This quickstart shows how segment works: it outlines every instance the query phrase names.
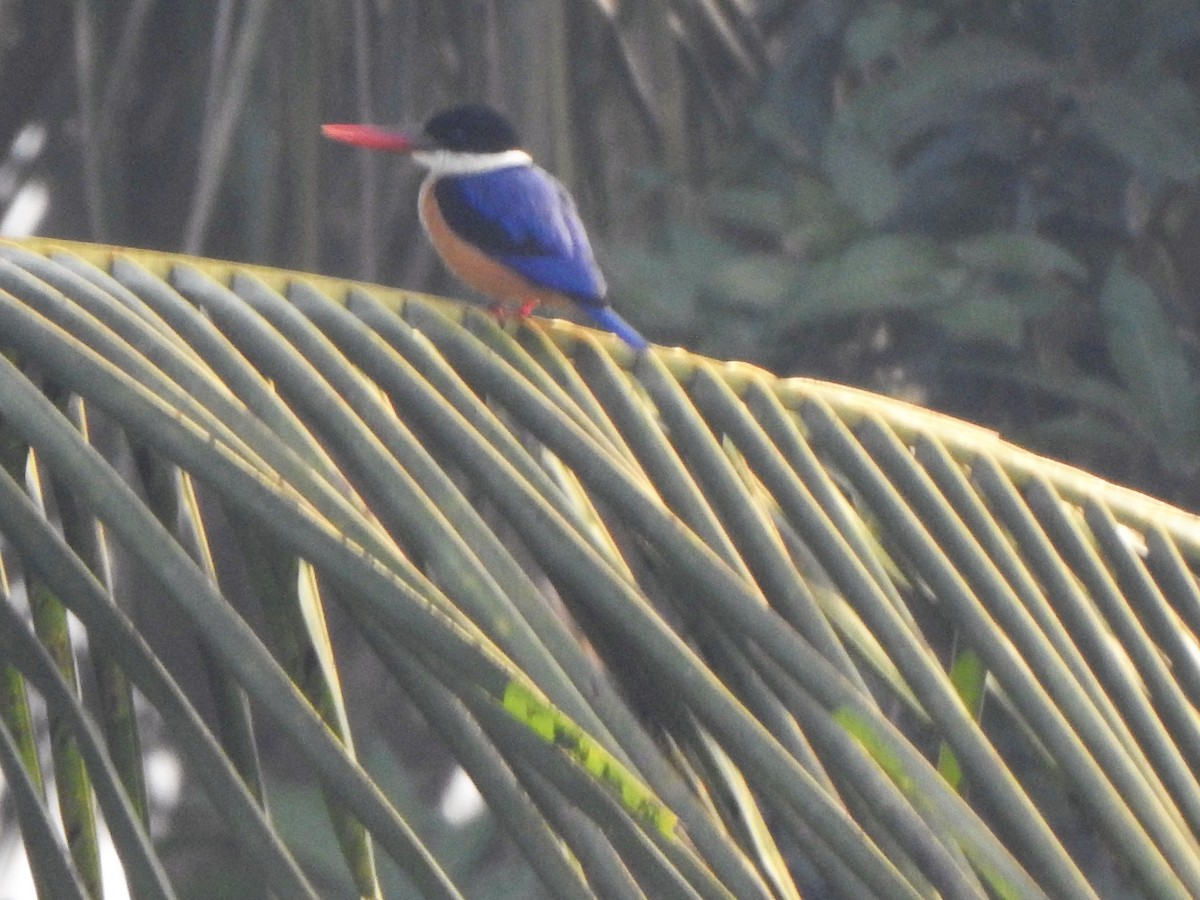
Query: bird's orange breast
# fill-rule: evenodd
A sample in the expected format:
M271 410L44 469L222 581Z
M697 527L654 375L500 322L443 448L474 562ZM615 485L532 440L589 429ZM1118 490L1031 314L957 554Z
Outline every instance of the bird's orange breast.
M431 178L422 185L418 201L420 219L435 249L448 268L467 285L497 302L525 305L544 303L561 306L569 303L561 293L537 285L513 270L492 258L473 244L461 237L451 229L440 210L433 190L434 182Z

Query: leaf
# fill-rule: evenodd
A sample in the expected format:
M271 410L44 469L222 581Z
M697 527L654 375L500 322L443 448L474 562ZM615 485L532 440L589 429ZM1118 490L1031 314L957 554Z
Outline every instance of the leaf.
M1095 893L1041 811L1047 809L1101 852L1118 894L1200 896L1190 829L1139 776L1111 783L1108 772L1159 770L1107 727L1141 728L1166 747L1174 735L1155 719L1092 711L1098 670L1162 697L1186 685L1198 620L1188 602L1200 553L1200 518L1023 451L987 430L858 389L702 358L679 347L642 352L542 318L500 326L455 304L362 284L152 253L48 242L0 247L0 406L5 427L30 444L128 554L130 596L150 596L214 651L271 727L261 749L337 792L424 896L454 897L465 842L455 829L450 854L413 838L436 813L386 777L366 738L368 781L263 646L254 578L214 579L43 391L77 392L145 450L138 467L178 467L262 535L272 560L308 559L337 595L340 633L372 650L371 667L341 666L350 714L404 728L416 714L447 743L521 852L526 887L535 872L548 896L661 895L682 869L698 895L765 898L793 893L758 824L784 820L822 837L815 850L782 830L799 875L818 868L839 896L1088 896ZM271 819L253 799L187 697L205 687L171 680L106 592L6 470L0 470L0 531L11 549L79 619L91 647L106 646L156 712L228 826L228 858L252 860L277 896L316 896ZM931 239L879 234L807 269L797 285L831 310L963 297L963 265ZM1004 703L1005 747L995 748L946 675L946 638L958 634L989 675L978 686ZM1043 616L1012 618L1014 583L990 574L1027 568L1042 583L1048 559L1062 610L1088 603L1108 569L1103 619ZM1126 591L1130 534L1151 554L1145 570L1179 613L1133 633L1144 590ZM1119 267L1108 284L1115 300L1140 299L1180 359L1148 287ZM212 543L250 576L259 545L230 532ZM948 746L972 789L956 792L930 763L930 749ZM561 809L604 832L612 851L597 855ZM727 254L701 260L699 240L686 250L695 279L731 262ZM1182 848L1171 860L1146 836L1151 827ZM491 869L471 895L507 892ZM1078 640L1080 665L1044 649ZM42 809L30 784L14 777L34 816ZM704 750L710 734L721 750L717 778ZM722 331L734 315L699 320L706 334ZM14 750L0 728L6 776L15 769ZM37 360L32 380L11 359ZM1130 648L1113 666L1105 648ZM392 690L414 701L396 710Z
M1120 465L1120 461L1133 458L1146 452L1141 437L1134 429L1118 426L1110 419L1094 411L1084 409L1044 420L1024 430L1022 437L1023 442L1048 455L1063 456L1068 454L1076 458L1092 461L1101 473L1104 466Z
M1021 345L1024 334L1024 317L1014 303L1003 294L989 291L979 291L936 311L934 315L936 321L948 334L963 342L984 340L1015 348Z
M751 307L766 312L779 306L789 297L796 293L804 275L803 269L794 262L778 255L764 254L748 254L732 261L718 271L706 290L718 293L740 307Z
M1145 422L1162 431L1168 442L1179 447L1194 447L1199 436L1197 416L1200 412L1200 395L1180 343L1151 286L1119 258L1110 271L1101 291L1099 305L1108 341L1109 355L1119 378L1131 394Z
M791 217L786 198L780 191L762 188L738 187L720 191L707 199L706 205L719 220L731 225L749 228L770 234L780 234L786 231L790 225Z
M855 313L942 303L954 295L962 280L963 272L948 267L943 253L932 240L918 236L885 234L871 236L854 244L838 257L813 267L807 278L808 289L803 300L805 314Z
M668 245L678 272L696 282L700 282L716 269L737 255L737 251L728 243L695 227L675 225L667 228Z
M903 190L903 185L888 155L870 137L851 114L838 116L830 128L823 151L823 168L840 197L868 224L879 225L899 203Z
M1044 81L1050 76L1050 67L1036 55L1011 43L993 38L969 35L946 41L887 78L860 92L853 100L853 114L872 141L883 150L891 152L937 123L955 118L967 110L974 112L982 96L1017 86Z
M1166 78L1150 81L1120 77L1103 83L1083 99L1081 106L1084 119L1099 139L1140 172L1178 179L1188 179L1200 174L1200 107L1194 94L1181 80Z
M897 46L911 43L924 37L936 25L937 17L931 10L902 5L894 2L876 3L854 19L846 30L844 41L847 63L856 68L860 68L892 53Z
M1082 280L1089 274L1085 265L1059 245L1034 233L1007 231L988 232L961 241L952 248L955 255L965 265L989 272L1033 278L1059 273Z
M651 321L663 327L686 324L692 315L696 300L697 283L682 273L670 257L651 253L632 246L623 246L611 255L613 262L605 267L612 286L612 294L617 296L616 304L622 308L632 308L635 297L639 309L648 312L641 321Z
M969 648L956 655L951 665L949 675L957 693L976 720L980 719L985 695L987 672L978 654ZM962 790L963 773L960 764L951 747L944 744L939 747L938 756L938 771L955 790Z
M839 250L864 229L861 222L828 181L823 178L799 174L790 186L789 211L792 227L783 235L782 242L785 248L808 259L821 258Z
M832 123L823 151L823 167L840 194L868 223L880 224L898 204L906 185L897 173L893 156L898 149L936 124L958 117L979 103L981 95L1048 78L1048 66L1031 53L1000 40L970 36L947 41L898 71L858 92Z

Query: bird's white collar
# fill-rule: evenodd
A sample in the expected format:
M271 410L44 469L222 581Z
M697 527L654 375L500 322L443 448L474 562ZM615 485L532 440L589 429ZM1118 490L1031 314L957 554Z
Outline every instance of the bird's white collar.
M435 177L480 174L514 166L530 165L532 161L531 156L523 150L514 149L495 153L483 154L444 150L428 150L416 151L411 154L412 159L429 170L431 176Z

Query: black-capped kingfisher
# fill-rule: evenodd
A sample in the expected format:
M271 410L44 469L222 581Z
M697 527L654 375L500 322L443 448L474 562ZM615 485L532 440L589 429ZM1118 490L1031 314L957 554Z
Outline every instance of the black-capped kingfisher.
M419 218L439 256L457 277L504 308L515 305L526 316L539 304L575 306L606 331L612 331L637 350L647 347L647 341L610 307L606 299L606 285L571 196L559 181L537 165L519 143L515 129L504 116L487 106L471 103L434 114L417 133L388 130L367 124L323 124L322 133L330 139L366 148L405 153L429 171L419 191Z

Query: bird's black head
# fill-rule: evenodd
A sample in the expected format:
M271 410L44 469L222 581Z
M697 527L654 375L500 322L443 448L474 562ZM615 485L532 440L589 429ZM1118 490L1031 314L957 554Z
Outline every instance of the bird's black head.
M439 112L428 119L423 128L424 134L440 148L453 151L473 153L496 153L518 148L519 140L515 130L511 124L502 114L483 104L470 104L456 107Z

